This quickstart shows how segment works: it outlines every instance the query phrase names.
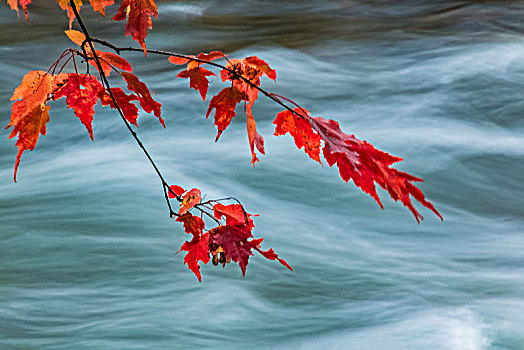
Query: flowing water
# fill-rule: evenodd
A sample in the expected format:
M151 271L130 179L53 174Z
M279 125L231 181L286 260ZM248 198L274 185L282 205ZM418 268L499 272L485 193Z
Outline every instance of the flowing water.
M63 101L53 103L46 137L41 137L35 150L23 155L17 185L11 181L16 150L7 130L0 133L0 349L288 349L437 350L524 349L524 2L518 1L240 1L223 1L161 1L147 47L190 53L220 49L236 57L258 55L278 71L277 84L264 78L263 87L295 100L316 115L339 120L343 130L405 159L397 167L426 179L420 187L445 217L444 223L424 208L425 221L418 226L408 210L380 191L386 209L382 211L370 197L340 179L335 169L319 166L295 147L290 136L275 138L272 122L279 107L261 97L254 108L260 133L265 137L267 155L252 169L242 110L216 144L213 122L204 118L206 108L197 92L188 88L187 80L175 79L177 69L160 56L125 55L162 104L166 131L153 116L141 115L139 134L170 183L200 188L211 198L233 195L242 200L249 212L257 213L255 233L294 267L294 273L260 256L253 257L244 279L237 265L202 267L203 280L200 284L175 253L188 236L169 217L157 177L113 110L97 109L94 125L95 143ZM3 1L0 5L0 125L7 125L10 113L9 97L27 70L47 69L70 43L62 33L67 27L65 16L52 1L32 1L29 24L19 20ZM110 23L87 9L82 10L92 35L126 46L134 43L123 35L123 23ZM209 97L221 84L213 77Z

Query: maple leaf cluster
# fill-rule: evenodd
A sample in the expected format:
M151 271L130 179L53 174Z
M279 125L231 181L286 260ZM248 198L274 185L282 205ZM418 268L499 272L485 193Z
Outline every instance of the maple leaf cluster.
M253 249L269 260L276 260L289 269L293 270L289 264L283 259L279 258L272 248L266 251L261 249L262 238L255 239L252 234L254 226L252 215L246 212L241 204L224 205L220 203L214 203L212 217L218 221L226 221L206 232L203 218L192 214L189 211L199 205L203 205L201 201L201 191L194 188L187 192L181 187L177 185L170 186L169 198L181 197L182 199L176 221L182 223L186 233L194 236L182 245L179 252L186 251L184 262L190 270L194 272L200 282L201 281L200 262L207 264L211 259L216 267L219 263L224 266L231 261L238 263L244 277L249 259L253 254ZM205 204L209 204L213 201L209 201Z
M95 112L94 107L99 102L104 106L108 105L112 108L119 108L127 121L137 126L138 108L134 101L138 101L140 107L146 112L154 114L165 128L161 113L161 104L153 99L148 88L136 75L132 74L132 67L125 59L112 53L95 50L101 64L103 73L108 76L112 70L118 72L127 84L127 88L131 93L126 93L120 88L111 88L109 92L96 77L88 74L70 73L62 73L54 74L38 70L27 73L22 80L21 84L16 88L11 98L14 102L11 109L11 119L6 128L14 127L9 138L18 137L16 144L19 149L15 165L14 179L16 183L17 172L21 157L24 151L34 149L40 135L46 135L46 126L50 119L48 102L65 97L69 109L70 107L86 128L92 141L93 139L92 121ZM79 32L70 30L65 33L76 43L81 46L86 37ZM95 57L91 56L87 59L91 64L95 64Z

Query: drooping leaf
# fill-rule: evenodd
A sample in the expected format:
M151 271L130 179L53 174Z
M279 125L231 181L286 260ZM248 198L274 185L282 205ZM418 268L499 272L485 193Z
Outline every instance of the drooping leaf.
M182 215L186 213L201 201L201 192L199 189L193 188L185 194L182 198L181 206L178 215Z
M215 140L216 142L218 140L222 132L228 127L230 123L232 118L236 115L235 110L236 105L243 99L244 95L235 87L228 88L224 88L216 95L211 99L206 115L206 118L208 118L214 108L215 110L215 124L218 130L217 136Z
M77 116L88 130L91 140L93 140L92 122L94 113L94 107L98 100L100 91L103 90L102 84L93 76L85 74L70 73L66 84L61 87L54 95L55 100L65 96L68 108L72 108Z
M125 119L134 125L138 127L137 121L138 117L138 110L137 106L130 101L138 101L139 97L133 94L128 95L120 88L111 88L111 91L119 107L124 115ZM104 90L100 90L99 96L102 105L109 105L111 108L116 109L116 107L109 93Z
M34 150L40 134L45 136L46 132L46 125L49 120L49 113L50 107L46 105L53 90L53 77L49 74L43 71L31 71L24 76L21 83L15 90L10 101L20 100L13 103L10 122L5 128L14 127L9 137L12 138L18 134L18 139L15 145L18 149L17 157L14 170L14 181L16 182L17 171L22 154L25 150Z
M208 70L201 67L197 67L195 68L181 71L176 77L183 78L188 78L190 79L189 83L190 87L198 91L205 102L206 95L208 90L209 81L206 76L214 76L215 74Z
M7 0L8 5L10 6L12 10L16 11L19 16L19 13L18 6L21 6L25 16L26 20L29 21L28 16L27 7L31 2L31 0Z
M317 132L314 131L309 121L309 111L298 107L293 110L304 117L299 117L290 111L289 110L285 110L277 114L276 120L272 123L276 125L274 136L280 136L289 133L293 138L298 149L304 148L305 153L314 160L320 163L320 144L321 139Z
M251 104L247 103L246 106L246 115L247 131L248 139L252 156L251 162L254 167L255 163L259 160L255 152L255 147L261 154L265 154L264 144L264 140L262 136L257 132L255 119L252 114L252 109Z
M157 117L164 128L165 128L165 123L161 116L161 104L154 100L151 95L150 91L144 83L140 81L138 77L131 73L126 72L122 72L121 74L126 82L129 90L133 91L138 94L140 105L143 110L149 113L153 112L156 117Z
M318 117L310 118L312 128L317 131L324 143L323 154L329 166L337 165L342 179L347 182L351 179L361 189L372 196L383 209L383 207L375 188L375 182L387 191L393 200L400 200L412 213L418 222L424 218L416 209L411 202L410 196L412 196L424 206L430 209L442 220L441 215L430 202L426 201L424 196L420 190L411 183L424 180L389 167L394 163L403 159L376 149L370 144L344 132L340 128L338 122Z
M73 28L72 27L72 23L75 18L75 15L73 10L70 6L70 1L68 0L56 0L56 1L63 10L67 11L67 12L69 19L69 29ZM74 4L79 13L82 6L83 5L82 0L74 0Z
M192 241L186 241L179 250L188 252L184 258L184 263L188 264L188 267L197 277L201 283L201 277L199 261L201 261L206 265L210 260L208 251L209 243L209 234L205 233L200 236L195 236Z
M123 0L117 12L112 19L117 21L121 21L127 18L127 22L125 28L125 36L129 35L141 45L147 56L147 52L145 43L145 39L147 35L147 30L152 28L152 21L151 17L158 17L158 11L157 6L154 0Z

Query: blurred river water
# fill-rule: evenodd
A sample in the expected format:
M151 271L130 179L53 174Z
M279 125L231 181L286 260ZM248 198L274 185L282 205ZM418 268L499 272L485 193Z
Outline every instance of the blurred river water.
M113 110L99 108L94 117L94 143L63 101L52 103L47 135L40 138L36 149L23 155L16 185L11 179L16 155L15 140L7 140L11 130L0 131L0 349L288 349L437 350L524 349L524 1L275 1L159 1L159 14L146 41L148 47L191 54L221 49L233 58L258 55L277 70L277 83L264 79L262 87L296 101L317 116L339 120L343 130L405 159L397 167L426 179L420 187L444 216L444 223L424 208L425 221L418 226L408 210L379 191L385 207L383 212L369 196L339 178L337 170L316 164L295 148L291 137L272 137L278 106L260 97L254 111L258 129L265 139L267 155L253 169L245 132L245 117L240 108L230 127L215 145L215 127L205 118L206 106L185 79L175 79L178 69L161 57L130 54L125 56L161 102L167 130L152 116L140 115L138 133L170 183L201 188L209 198L237 196L256 217L255 233L294 267L292 272L257 255L252 258L244 279L237 265L202 267L202 284L183 264L183 254L173 255L188 237L169 217L157 177ZM30 4L30 24L19 20L3 1L0 7L0 126L9 124L11 93L28 70L47 69L66 47L73 46L63 33L68 21L53 1ZM137 44L124 36L123 23L108 21L86 8L81 12L92 35L125 46ZM219 78L212 78L208 99L219 90ZM109 18L117 10L115 6L107 10Z

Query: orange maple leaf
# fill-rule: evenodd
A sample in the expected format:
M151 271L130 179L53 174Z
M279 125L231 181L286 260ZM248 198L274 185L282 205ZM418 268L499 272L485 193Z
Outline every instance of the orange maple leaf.
M15 145L19 149L15 165L14 174L14 181L16 182L17 171L22 154L26 149L34 150L40 134L46 135L46 125L49 120L49 113L50 107L46 105L53 90L53 76L43 71L31 71L24 76L21 83L15 90L10 101L20 100L13 103L10 122L5 128L14 127L9 137L12 138L18 134L18 139Z

